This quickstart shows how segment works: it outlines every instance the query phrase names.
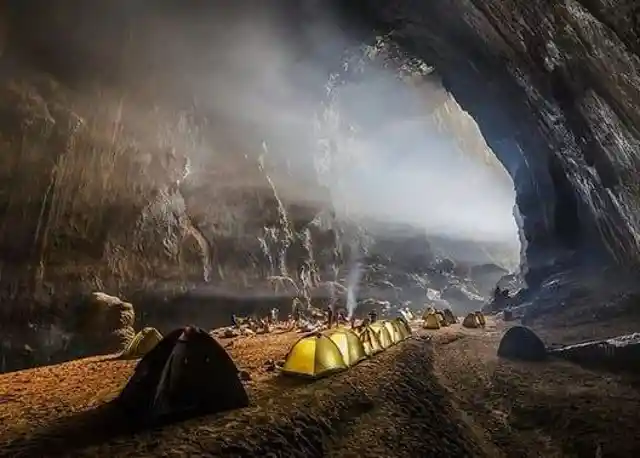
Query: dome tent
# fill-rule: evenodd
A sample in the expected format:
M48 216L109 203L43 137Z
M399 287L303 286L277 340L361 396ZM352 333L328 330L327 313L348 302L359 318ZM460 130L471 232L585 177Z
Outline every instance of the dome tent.
M345 328L337 328L324 333L328 337L329 337L339 349L344 361L347 366L352 366L358 363L367 357L363 343L355 333L349 329Z
M155 328L145 327L135 335L133 339L125 349L119 356L122 359L134 359L141 358L153 349L162 339L162 335Z
M425 315L423 326L425 329L429 329L434 330L440 329L440 322L436 313L429 313Z
M403 336L398 328L397 322L393 321L384 321L383 323L385 328L386 328L390 335L394 344L396 344L404 340Z
M344 370L348 367L343 358L339 348L329 337L320 333L312 333L301 338L292 346L285 359L285 362L281 369L282 374L312 378L320 378Z
M137 423L152 424L245 407L249 404L248 396L238 376L238 370L230 356L220 344L204 330L194 327L187 327L172 331L141 359L132 376L116 400L116 405L125 412L127 418Z
M497 353L499 357L518 360L529 361L542 361L546 359L547 355L547 351L545 346L541 339L529 328L522 326L514 326L507 330L500 342Z
M389 348L394 345L393 339L383 322L378 321L371 324L370 328L376 332L379 341L383 349Z
M402 340L406 340L408 338L412 335L412 332L410 327L408 323L401 318L398 318L394 321L402 337Z
M445 319L449 325L455 324L457 323L457 319L452 310L448 308L447 308L442 311L445 318Z
M384 350L384 348L380 342L377 332L369 326L367 326L361 330L358 335L359 338L363 344L364 349L367 356L371 356L376 354Z
M466 328L477 328L481 327L479 320L476 314L474 313L469 313L465 318L462 323L462 326Z

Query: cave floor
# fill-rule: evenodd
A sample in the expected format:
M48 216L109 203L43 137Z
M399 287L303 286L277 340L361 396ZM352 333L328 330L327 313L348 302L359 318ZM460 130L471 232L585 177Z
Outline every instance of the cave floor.
M456 325L436 331L417 331L418 337L396 346L342 374L308 385L283 385L273 373L264 370L265 359L280 360L299 334L266 335L222 341L241 369L250 372L252 379L247 385L253 406L240 411L197 419L155 431L113 437L97 424L102 406L119 392L136 364L101 356L53 366L0 375L0 456L260 456L272 453L277 456L418 456L618 457L639 456L640 438L636 433L640 424L640 381L630 376L596 372L565 362L523 363L500 360L494 355L505 324L490 320L485 330L468 330ZM558 342L567 330L560 328L544 337Z

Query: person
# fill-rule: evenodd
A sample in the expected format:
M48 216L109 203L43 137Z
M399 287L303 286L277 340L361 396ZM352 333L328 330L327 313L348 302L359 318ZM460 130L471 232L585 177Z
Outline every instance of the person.
M277 308L272 308L271 311L271 321L273 324L277 323L279 314L279 309Z
M329 329L331 329L333 327L333 323L334 315L333 307L331 305L327 307L327 324Z
M493 297L494 295L494 301L498 301L502 294L502 292L499 286L500 285L497 285L494 291Z
M300 301L296 298L293 299L292 308L292 318L294 322L298 322L300 320L301 316L301 305Z
M368 315L369 317L369 322L372 323L376 322L377 318L377 314L375 310L371 310Z
M232 326L238 328L239 326L237 318L235 314L232 314L231 317Z

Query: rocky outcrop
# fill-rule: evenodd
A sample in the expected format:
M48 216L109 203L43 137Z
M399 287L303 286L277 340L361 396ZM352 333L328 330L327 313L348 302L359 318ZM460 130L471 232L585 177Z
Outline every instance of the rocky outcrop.
M133 339L135 335L134 325L135 321L135 312L132 304L124 301L117 297L111 296L97 291L89 297L82 309L76 312L81 315L72 344L78 348L81 354L109 354L123 351Z
M370 26L392 32L394 38L410 54L424 59L436 68L445 86L477 121L489 145L513 177L516 188L518 209L527 243L526 255L527 281L534 286L550 273L548 266L570 256L573 262L606 262L622 266L637 265L639 259L637 174L639 131L640 65L637 32L633 20L639 14L632 2L569 1L557 3L510 2L457 0L419 3L399 0L391 3L365 2L369 7L356 13Z

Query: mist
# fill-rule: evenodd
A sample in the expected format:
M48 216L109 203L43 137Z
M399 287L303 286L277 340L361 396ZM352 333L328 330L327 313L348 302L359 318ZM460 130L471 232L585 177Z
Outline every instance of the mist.
M486 145L476 125L434 78L421 82L400 80L394 67L380 59L360 72L356 81L343 83L335 90L333 110L337 112L339 127L332 132L331 165L321 180L331 188L330 201L318 202L334 206L338 214L365 221L400 223L423 229L429 234L457 239L510 245L517 253L519 244L513 213L515 194L511 180ZM270 153L267 161L278 176L286 169L286 180L290 182L281 192L286 200L318 200L306 183L318 179L318 123L319 101L332 68L324 56L340 49L349 41L327 22L318 21L300 41L305 43L303 50L269 20L238 24L232 32L226 31L231 46L215 59L219 64L196 74L193 80L199 106L238 127L236 134L251 142L267 141ZM465 149L462 143L474 146ZM301 188L290 184L301 183Z
M440 85L436 75L423 78L398 78L398 64L386 60L382 52L365 47L337 25L327 10L309 1L295 7L308 9L306 22L292 21L285 9L257 3L248 9L247 2L219 10L216 15L158 9L126 33L112 32L113 37L127 34L126 57L118 68L128 92L114 91L115 103L125 99L128 129L138 132L138 143L145 149L153 149L157 130L162 128L155 106L162 104L171 112L194 111L205 121L204 138L193 148L189 128L174 134L170 141L190 157L192 177L205 176L203 181L213 187L226 179L231 187L268 186L256 178L256 168L243 176L219 173L213 181L207 174L214 170L227 170L237 159L264 154L261 145L267 143L269 154L264 159L284 201L303 201L336 208L336 214L365 222L409 224L429 234L456 239L509 245L516 254L520 247L513 212L515 194L511 180L488 148L474 122ZM349 48L363 67L332 90L332 102L327 106L327 83L335 73L349 73L340 63L344 50ZM83 50L96 41L94 61L107 60L109 38L90 40L92 29L85 38L77 30L72 38ZM328 139L332 145L329 160L323 157L321 143ZM331 193L319 192L318 181L331 189Z

